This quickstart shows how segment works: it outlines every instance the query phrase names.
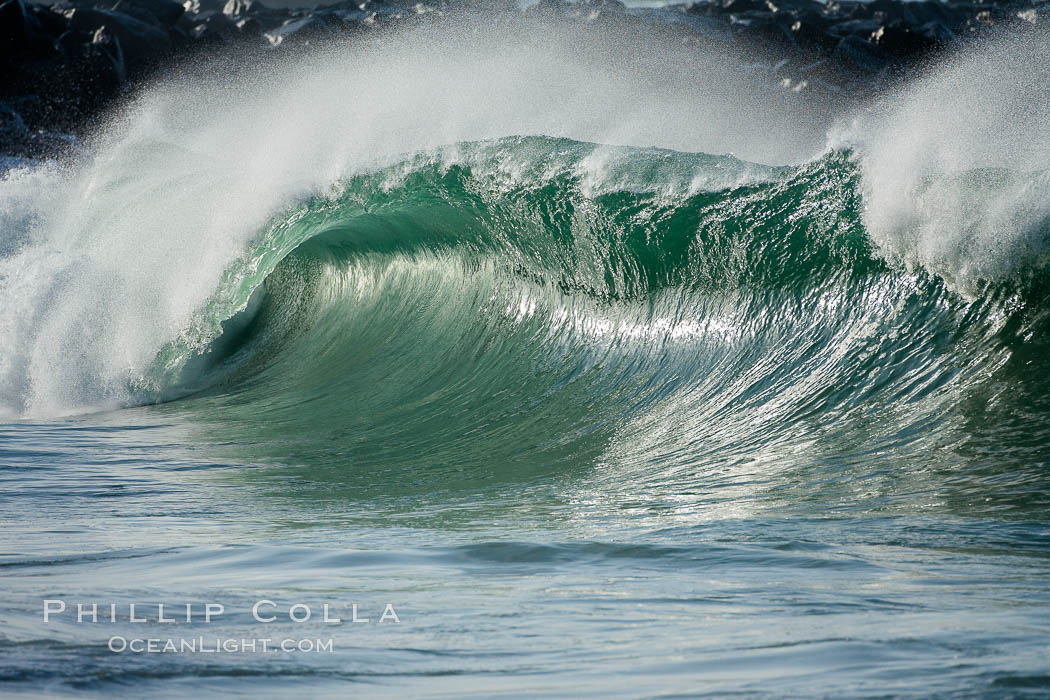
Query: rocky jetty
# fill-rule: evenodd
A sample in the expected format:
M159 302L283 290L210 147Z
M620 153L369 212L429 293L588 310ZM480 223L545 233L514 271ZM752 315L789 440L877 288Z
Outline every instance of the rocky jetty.
M3 0L0 9L0 154L35 158L56 153L90 127L100 113L158 71L171 71L197 56L227 53L279 53L359 32L381 31L384 27L478 9L468 0L395 4L381 0L346 1L314 8L275 9L251 0L67 0L50 5L14 0ZM1050 0L1013 0L1003 3L873 0L866 2L799 0L715 0L654 8L629 8L615 0L542 0L523 10L515 1L501 6L486 2L486 11L529 14L561 22L642 22L692 34L707 42L743 42L761 47L763 68L785 91L863 94L949 46L1003 27L1034 28L1050 20Z

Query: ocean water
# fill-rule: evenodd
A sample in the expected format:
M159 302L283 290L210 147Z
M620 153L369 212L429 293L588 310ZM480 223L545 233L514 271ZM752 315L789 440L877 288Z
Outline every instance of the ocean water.
M668 71L681 47L652 44L653 61L613 42L588 55L575 36L537 50L527 32L471 45L432 36L311 57L272 75L215 84L165 82L136 100L71 162L19 165L0 179L0 694L12 697L679 696L1044 697L1050 690L1050 277L1050 151L1046 40L1007 40L954 58L883 102L831 113L823 105L781 104L749 87L748 74L717 74L718 84ZM338 79L361 66L385 79L364 85Z

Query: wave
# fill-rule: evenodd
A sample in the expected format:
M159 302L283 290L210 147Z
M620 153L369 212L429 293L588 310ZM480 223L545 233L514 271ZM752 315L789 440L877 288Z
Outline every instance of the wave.
M321 93L321 115L297 112L247 119L259 103L238 96L230 109L179 125L188 95L167 85L143 100L85 165L20 168L4 175L0 381L4 411L13 416L38 417L169 401L200 419L238 425L238 443L268 445L262 459L389 468L421 458L457 474L472 464L505 463L524 475L561 464L648 463L661 475L718 457L754 460L782 450L805 450L815 462L948 449L968 460L1009 439L1011 464L1042 461L1050 409L1046 389L1048 181L1045 135L1016 126L1018 104L1037 116L1050 109L1033 96L1033 79L1005 79L1001 62L1035 48L1029 39L955 62L840 128L831 148L796 165L760 165L734 156L625 145L569 137L595 128L594 113L555 108L541 118L500 92L465 118L474 88L447 104L442 125L421 135L418 113L394 125L327 138L348 113L332 95L331 72L283 96ZM564 96L564 55L529 98ZM446 140L447 134L478 134L477 125L544 135ZM999 125L951 117L961 105L975 111L988 100ZM928 124L939 119L981 148L965 148ZM621 94L594 72L583 76L593 91ZM519 63L502 56L496 74L521 76ZM410 78L425 102L439 97L416 74ZM363 99L374 108L392 98L377 94ZM286 134L288 120L313 128ZM665 141L689 140L672 129Z
M202 328L244 307L207 349L173 342L152 370L165 390L194 391L193 412L219 420L239 419L238 439L281 446L268 458L336 465L347 460L384 469L425 457L437 468L480 462L513 465L516 472L610 459L610 445L617 445L617 459L674 468L729 454L755 455L804 437L808 445L835 435L860 452L923 444L960 431L959 403L974 402L1002 414L994 430L1045 430L1040 372L1047 319L1043 273L997 281L976 298L964 298L941 278L888 264L865 231L859 168L849 153L835 152L801 167L768 168L719 157L646 149L610 148L563 139L509 138L430 153L345 182L336 194L313 200L277 218L223 306L209 306Z

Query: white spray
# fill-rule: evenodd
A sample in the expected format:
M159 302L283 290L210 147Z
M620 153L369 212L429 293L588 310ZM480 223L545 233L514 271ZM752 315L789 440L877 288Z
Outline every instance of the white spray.
M1044 32L989 43L978 50L950 59L924 79L885 99L869 114L857 120L848 138L856 143L862 174L866 210L864 220L867 231L888 259L938 274L963 295L975 295L983 283L999 281L1027 266L1042 264L1050 237L1050 36Z

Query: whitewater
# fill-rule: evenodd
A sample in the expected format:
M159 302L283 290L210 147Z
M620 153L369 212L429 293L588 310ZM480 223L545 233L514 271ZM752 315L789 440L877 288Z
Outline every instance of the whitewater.
M1033 696L1047 690L1050 410L1049 346L1050 36L1037 31L966 46L875 100L819 103L769 84L743 51L709 52L664 33L457 22L322 47L287 61L217 77L206 68L162 79L122 106L67 160L17 165L0 175L0 445L3 591L0 679L9 692L88 696L222 694L342 696L350 686L370 695L800 695ZM275 622L282 633L334 637L334 654L115 655L105 640L137 631L128 614L104 628L68 620L39 624L42 598L128 603L223 602L233 612L217 625L188 620L179 634L261 635L251 601L354 600L377 613L396 603L399 624L361 628Z

